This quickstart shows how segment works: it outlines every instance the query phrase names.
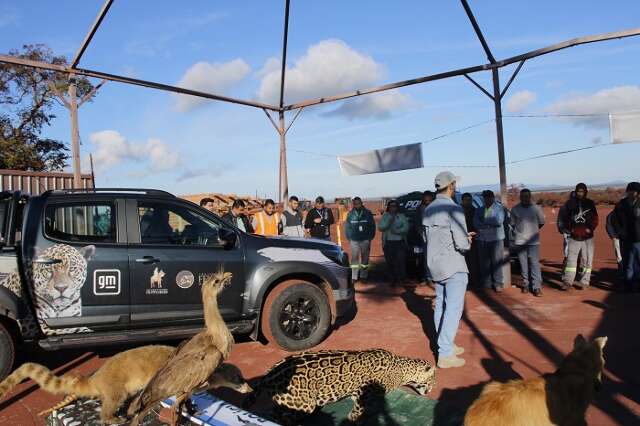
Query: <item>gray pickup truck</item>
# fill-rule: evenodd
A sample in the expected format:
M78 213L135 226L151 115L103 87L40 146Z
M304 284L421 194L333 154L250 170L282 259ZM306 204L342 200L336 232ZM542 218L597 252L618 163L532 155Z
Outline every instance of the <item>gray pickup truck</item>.
M53 190L33 197L17 192L0 192L0 380L10 372L17 352L26 344L36 344L48 350L190 337L201 329L203 322L200 285L206 276L222 268L233 273L232 283L219 297L220 310L232 332L249 334L254 340L263 337L286 350L297 351L315 346L325 337L335 320L354 309L354 293L347 254L336 244L320 240L277 237L268 238L244 233L205 209L163 191L138 189Z

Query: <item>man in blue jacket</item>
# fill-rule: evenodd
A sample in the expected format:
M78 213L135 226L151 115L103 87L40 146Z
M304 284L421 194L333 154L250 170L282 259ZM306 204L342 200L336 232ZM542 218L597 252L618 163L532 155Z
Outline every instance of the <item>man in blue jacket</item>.
M464 255L470 248L471 236L467 231L463 209L452 200L456 189L456 177L450 172L445 171L438 174L435 179L435 185L437 192L436 199L425 209L423 223L425 229L427 244L427 264L436 287L436 301L434 311L434 321L437 334L438 356L437 367L442 368L462 367L466 361L458 356L464 352L463 348L456 346L454 342L464 307L464 300L468 279L468 270Z
M504 243L505 235L504 228L505 214L503 206L495 203L495 196L493 192L489 190L484 190L482 194L484 202L484 207L478 208L475 213L474 222L477 231L478 253L478 259L480 268L480 285L486 289L493 287L496 292L502 292L504 288L503 266L504 262Z
M355 197L352 201L353 208L347 215L345 227L346 238L350 241L351 255L352 282L359 280L366 281L368 277L370 247L376 231L376 227L373 215L369 210L365 208L360 197Z

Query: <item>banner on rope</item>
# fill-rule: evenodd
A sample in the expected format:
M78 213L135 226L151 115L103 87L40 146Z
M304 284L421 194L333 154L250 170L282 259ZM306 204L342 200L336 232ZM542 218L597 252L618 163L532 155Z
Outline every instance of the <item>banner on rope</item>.
M640 142L640 111L636 112L626 113L615 113L609 115L611 143L616 144L634 142Z
M376 150L355 154L340 156L338 158L340 168L343 175L348 176L362 175L421 168L424 166L423 161L421 143L411 144Z

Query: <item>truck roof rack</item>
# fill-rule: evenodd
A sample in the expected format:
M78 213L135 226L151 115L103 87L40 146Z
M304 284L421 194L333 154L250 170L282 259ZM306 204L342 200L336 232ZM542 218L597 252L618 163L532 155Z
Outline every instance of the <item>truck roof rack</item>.
M112 192L123 193L139 193L170 198L175 198L174 195L166 191L154 189L132 188L71 188L67 189L62 189L50 190L43 193L43 195L73 193L108 193Z

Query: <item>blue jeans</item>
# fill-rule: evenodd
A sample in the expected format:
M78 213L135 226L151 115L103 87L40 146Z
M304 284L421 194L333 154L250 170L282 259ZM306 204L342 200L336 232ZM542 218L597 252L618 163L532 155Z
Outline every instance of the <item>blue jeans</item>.
M434 312L434 322L437 335L438 357L448 357L453 355L453 347L455 338L463 311L465 294L468 281L468 274L459 272L446 279L436 283L436 302Z
M628 246L629 252L627 260L626 269L626 277L627 285L633 288L635 286L640 286L640 242L633 243L629 243Z
M539 256L539 245L518 245L517 249L523 283L526 288L530 286L533 290L541 288L541 272Z
M478 259L481 278L480 285L486 288L490 288L493 286L500 287L504 285L503 270L504 261L503 256L504 243L502 239L497 241L478 241Z

